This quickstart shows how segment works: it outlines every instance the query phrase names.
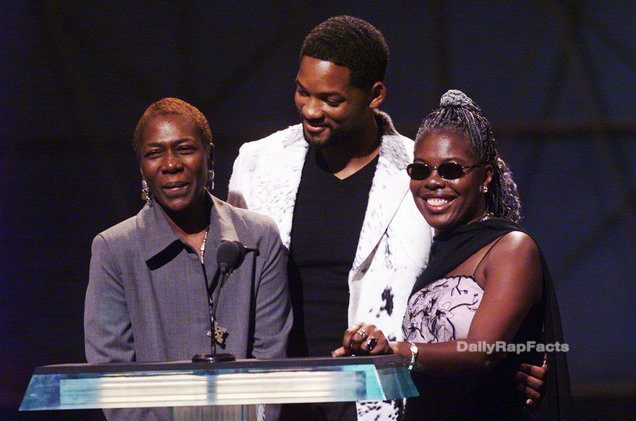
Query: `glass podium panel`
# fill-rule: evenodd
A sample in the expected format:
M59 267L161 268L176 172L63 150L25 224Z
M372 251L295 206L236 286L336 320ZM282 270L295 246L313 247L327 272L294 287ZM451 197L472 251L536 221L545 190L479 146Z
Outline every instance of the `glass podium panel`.
M21 411L103 408L128 408L224 405L240 405L286 403L390 400L417 396L417 391L400 357L390 355L374 357L321 358L295 358L276 360L260 360L252 359L218 363L192 362L183 361L158 363L68 364L39 367L34 372L20 408Z

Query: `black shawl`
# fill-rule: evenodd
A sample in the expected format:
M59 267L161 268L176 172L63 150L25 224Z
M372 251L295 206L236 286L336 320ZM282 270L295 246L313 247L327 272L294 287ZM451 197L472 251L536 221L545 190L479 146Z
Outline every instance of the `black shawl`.
M442 278L479 250L501 236L513 231L528 232L515 223L504 219L495 218L484 221L464 225L448 232L444 232L435 236L431 251L430 261L427 267L419 276L412 290L411 295L433 282ZM547 354L548 369L546 395L542 404L536 415L542 418L553 419L570 419L572 415L569 377L566 354L562 352L552 352ZM552 280L547 263L539 248L543 273L543 296L545 312L544 317L543 339L544 343L564 343L558 306Z

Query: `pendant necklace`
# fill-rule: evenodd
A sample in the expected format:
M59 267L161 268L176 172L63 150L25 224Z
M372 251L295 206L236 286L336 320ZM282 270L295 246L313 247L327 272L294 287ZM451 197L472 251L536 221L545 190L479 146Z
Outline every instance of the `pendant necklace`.
M209 224L206 228L204 236L203 242L200 248L200 258L202 265L204 262L205 251L206 245L209 229Z

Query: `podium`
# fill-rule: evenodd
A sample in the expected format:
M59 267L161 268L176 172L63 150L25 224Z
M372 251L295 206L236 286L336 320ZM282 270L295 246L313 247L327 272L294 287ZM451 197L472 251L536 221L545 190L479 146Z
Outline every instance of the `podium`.
M321 358L296 358L273 360L248 359L222 363L188 362L85 364L67 364L38 367L34 372L20 407L20 411L113 408L183 407L219 405L238 405L391 400L417 396L418 392L400 357L395 355L371 357Z

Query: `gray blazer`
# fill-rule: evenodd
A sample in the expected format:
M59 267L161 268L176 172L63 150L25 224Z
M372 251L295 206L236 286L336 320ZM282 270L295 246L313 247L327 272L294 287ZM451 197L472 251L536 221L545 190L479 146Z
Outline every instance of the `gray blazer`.
M85 344L87 361L95 363L113 362L189 360L196 353L209 353L212 347L207 334L210 328L205 278L199 256L172 231L160 206L156 202L153 207L146 206L136 215L97 235L93 241L89 280L85 304ZM217 276L216 252L222 239L239 240L247 247L257 249L259 253L249 253L242 265L229 276L221 290L217 318L220 325L228 330L225 348L216 351L233 353L237 358L284 358L287 339L292 323L291 308L287 289L286 252L281 243L275 223L268 217L236 208L213 197L205 259L205 270L209 283Z

